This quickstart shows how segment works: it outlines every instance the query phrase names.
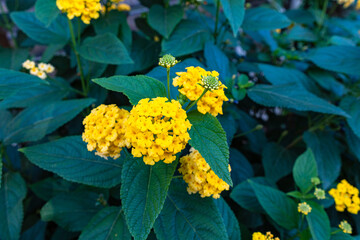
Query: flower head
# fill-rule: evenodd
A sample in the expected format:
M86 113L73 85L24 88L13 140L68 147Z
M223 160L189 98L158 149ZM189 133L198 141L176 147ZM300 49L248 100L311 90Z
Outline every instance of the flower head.
M176 60L176 58L169 54L164 55L162 58L159 59L159 65L165 68L170 68L174 66L180 61Z
M301 202L303 203L299 203L298 206L298 212L299 212L305 215L309 215L307 214L310 213L312 209L306 202Z
M348 8L350 5L354 3L354 0L337 0L337 3L341 5L343 5L344 8Z
M206 89L211 90L209 91L214 90L218 90L220 86L221 83L219 82L218 77L213 76L209 75L210 76L205 76L201 78L202 84L202 86Z
M215 116L223 113L222 108L223 102L229 99L225 96L224 89L226 88L223 84L218 81L219 74L215 71L210 72L203 69L199 67L188 67L186 72L178 72L177 74L178 76L173 80L173 84L175 87L179 87L179 92L185 96L192 101L195 101L201 96L205 89L203 85L207 84L211 84L212 89L214 86L216 90L208 91L197 103L197 110L203 114L209 113ZM219 86L217 90L216 84L216 80Z
M345 220L343 220L339 225L339 227L343 232L348 234L352 234L352 228L350 224Z
M182 108L179 102L175 100L171 100L171 102L166 98L162 97L158 97L150 100L148 98L140 100L136 106L135 105L131 111L127 124L125 136L133 148L132 149L132 154L136 157L143 157L144 164L152 165L161 160L162 160L166 163L170 163L177 159L175 155L185 148L186 145L190 138L188 131L191 127L189 120L187 120L187 114Z
M49 76L46 74L50 74L54 72L55 68L50 64L42 63L37 64L33 61L27 60L21 65L26 69L30 71L29 72L30 74L38 77L44 80L45 79Z
M205 160L198 151L191 147L190 154L185 156L180 159L181 167L180 165L179 171L183 176L184 181L188 184L187 190L189 194L200 192L201 197L208 197L212 195L214 199L215 198L219 198L221 192L225 190L229 190L229 185L217 176ZM230 164L229 166L229 171L231 171Z
M252 239L253 240L281 240L277 237L274 238L273 234L271 232L267 232L265 235L260 232L255 232L254 234L253 232Z
M22 67L28 70L29 70L35 67L35 62L30 60L26 60L26 61L22 63Z
M95 19L99 18L99 12L101 8L100 0L56 0L56 4L59 9L63 12L67 13L67 17L71 20L75 17L80 17L82 21L86 24L90 23L91 19Z
M334 188L329 191L329 194L334 198L335 202L335 206L337 211L341 212L345 211L346 208L348 212L349 212L353 214L358 214L358 213L360 209L360 205L359 190L355 187L351 185L344 179L344 180L337 184L337 188Z
M318 200L322 200L326 198L325 193L325 191L324 190L319 188L315 188L314 194L315 196Z
M125 110L119 108L115 104L111 105L102 105L92 110L90 114L85 118L83 122L85 129L82 136L83 140L87 143L87 147L89 151L97 150L95 154L105 158L110 157L116 159L120 157L120 153L123 147L130 147L129 143L126 140L124 135L125 131L125 123L129 116L129 112Z

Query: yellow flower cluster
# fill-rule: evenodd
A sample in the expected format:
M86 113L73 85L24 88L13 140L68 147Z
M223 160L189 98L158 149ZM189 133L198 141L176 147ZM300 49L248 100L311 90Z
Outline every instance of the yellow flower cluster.
M35 62L30 60L26 60L26 61L22 63L23 68L27 69L31 75L37 76L38 77L42 79L46 79L48 75L46 74L50 74L54 72L55 69L51 64L39 63L37 66Z
M337 0L337 2L339 5L343 5L344 8L347 8L354 3L354 0Z
M215 71L209 72L200 67L188 67L186 72L178 72L177 77L173 79L173 84L175 87L179 87L179 92L187 97L190 101L195 101L201 96L204 91L204 87L202 85L202 78L208 76L212 76L217 78L219 74ZM224 89L226 86L220 83L217 90L208 91L197 103L197 108L200 113L204 114L209 113L216 117L219 114L223 114L222 107L224 101L228 101L228 98L225 96Z
M301 214L307 215L311 212L312 208L305 202L301 202L303 203L299 203L298 206L298 212L303 213Z
M125 123L129 116L129 112L125 110L119 108L114 104L112 105L102 105L92 110L90 114L85 118L83 122L85 129L82 136L83 140L88 143L87 146L88 150L91 151L96 150L95 154L105 158L110 157L116 159L120 157L120 153L123 147L128 147L130 146L126 140L124 135L125 133Z
M166 98L162 97L158 97L151 100L147 98L140 100L136 106L134 106L130 113L127 123L125 136L133 148L132 149L133 156L138 157L143 157L145 164L152 165L161 160L162 160L166 163L170 163L177 159L175 155L185 148L186 145L190 138L188 131L191 127L189 120L187 120L187 115L178 101L172 100L171 102Z
M76 17L81 17L81 19L85 24L89 24L91 20L91 19L95 19L99 18L99 13L101 9L101 5L100 0L56 0L56 4L59 9L63 12L67 12L67 16L70 20Z
M217 176L205 160L198 151L191 147L190 154L185 156L180 159L181 167L180 165L179 171L183 176L184 181L188 184L187 190L189 194L200 192L202 198L206 197L213 196L213 198L219 198L221 192L225 190L229 190L229 185ZM229 172L231 171L230 164L229 166Z
M359 190L355 187L351 185L344 179L344 180L337 184L337 188L336 189L334 188L329 191L329 194L334 198L337 211L342 212L347 208L347 211L353 214L358 214L358 213L360 209L360 205Z
M339 225L339 227L343 232L348 234L352 234L352 228L350 224L345 220L343 220Z
M253 240L281 240L277 237L274 238L273 234L271 232L267 232L265 235L260 232L255 232L254 234L253 232L252 239Z
M107 10L108 12L113 10L122 11L130 11L131 9L130 5L129 5L125 3L121 3L125 0L110 0L106 5L102 5L101 9L101 13L104 14Z

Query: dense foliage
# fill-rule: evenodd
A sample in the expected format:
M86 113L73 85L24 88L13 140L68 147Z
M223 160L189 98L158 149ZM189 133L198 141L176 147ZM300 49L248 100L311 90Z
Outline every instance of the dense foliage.
M360 239L359 197L360 177L360 0L344 0L287 1L281 0L258 1L232 0L140 0L139 4L131 5L119 0L6 0L0 7L0 190L0 240L35 239L79 239L83 240L132 239L186 240L190 239L317 240L343 240Z

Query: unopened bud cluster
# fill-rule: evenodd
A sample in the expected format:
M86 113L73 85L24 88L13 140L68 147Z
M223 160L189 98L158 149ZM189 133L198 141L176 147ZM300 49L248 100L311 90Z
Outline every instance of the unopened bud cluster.
M179 63L179 61L175 59L176 58L169 54L164 55L162 58L159 59L159 65L165 68L170 68L174 66L178 63Z
M220 86L220 84L218 78L214 76L209 75L209 76L202 77L202 84L204 88L210 90L210 91L214 90L218 90Z

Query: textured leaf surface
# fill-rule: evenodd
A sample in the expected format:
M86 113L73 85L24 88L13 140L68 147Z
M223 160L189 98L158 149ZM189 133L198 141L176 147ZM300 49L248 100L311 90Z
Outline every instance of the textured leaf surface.
M234 36L236 36L240 27L243 22L245 14L245 0L222 0L220 1L224 11L224 13L229 22L233 32Z
M349 96L344 98L343 98L340 105L340 106L352 117L347 119L347 122L355 134L359 137L360 137L360 103L359 98L351 97L353 96Z
M229 148L227 144L226 134L218 120L216 118L209 114L204 115L196 111L193 111L188 114L188 118L192 126L189 132L191 139L188 143L198 151L210 166L217 176L223 180L231 186L232 186L232 182L230 174L228 169L229 159Z
M309 202L310 207L311 206L312 210L306 217L307 222L308 222L311 234L313 239L316 240L329 240L331 236L331 231L330 222L327 214L322 206L314 202Z
M37 18L47 26L49 26L52 22L52 21L56 19L59 14L61 13L60 11L56 5L56 0L37 0L35 6L35 14Z
M136 76L114 76L109 78L105 78L95 79L93 81L103 87L109 90L120 92L126 95L129 99L131 104L135 105L142 99L147 98L166 97L166 92L165 85L156 79L142 75Z
M204 54L208 68L208 69L212 71L214 70L218 72L219 72L219 78L222 82L222 83L226 85L227 81L226 81L230 76L230 65L229 60L225 54L215 45L211 42L207 42L205 45Z
M295 182L300 189L304 193L308 192L313 186L312 181L311 183L311 178L319 176L318 175L317 164L315 158L315 157L311 149L308 149L307 151L298 157L295 163L293 171L293 175Z
M37 19L34 12L13 12L10 16L15 23L17 27L19 27L26 35L40 43L45 44L62 44L70 39L70 33L68 23L68 21L66 17L62 15L59 16L47 27L44 23Z
M199 51L203 49L205 44L211 37L209 30L200 23L196 21L184 20L177 26L172 34L169 39L162 42L162 53L169 53L176 57L185 55L193 53Z
M250 184L253 189L258 200L261 205L266 212L276 223L285 228L290 230L297 227L297 223L298 217L297 207L294 201L286 196L284 193L276 189L256 183L250 180Z
M285 84L273 86L267 85L259 84L252 88L248 90L248 96L255 102L262 105L270 107L281 107L294 109L300 111L311 111L339 115L347 117L348 115L341 109L335 106L307 91L298 87L294 82L289 84Z
M216 239L221 240L229 240L223 220L214 202L211 198L202 198L197 194L189 195L186 189L185 183L181 180L175 178L170 187L163 210L156 221L154 228L156 235L159 240L166 240L170 239L183 240L187 240L191 239L198 240Z
M128 53L127 50L123 44L114 34L110 33L107 33L93 37L87 37L81 45L79 50L79 54L84 58L91 61L107 64L115 64L113 65L122 64L129 64L133 63L133 62Z
M123 156L116 160L102 158L87 150L86 143L82 141L81 136L73 136L71 137L66 137L59 140L29 147L19 150L24 153L31 162L44 169L55 173L67 180L94 186L109 188L115 186L121 182L121 177L122 165L125 157Z
M148 15L148 21L149 25L163 36L166 38L168 38L176 26L181 20L183 16L183 9L182 7L178 5L172 6L165 8L163 6L159 5L153 5L150 9Z
M47 134L52 132L75 117L79 113L93 102L93 99L81 99L79 100L69 100L43 104L30 107L20 113L8 123L5 135L4 142L6 144L40 140L42 138Z
M26 195L26 186L25 182L19 173L7 173L3 175L3 179L0 190L0 227L1 239L8 240L14 240L19 239L23 220L23 201Z
M156 219L160 213L163 207L168 189L177 164L177 160L171 164L166 164L162 162L159 162L152 166L146 165L141 158L133 158L129 156L124 162L122 174L121 199L126 221L130 231L135 240L140 239L146 239Z
M1 110L0 108L0 117L1 115L0 122L0 141L2 141L4 139L5 135L6 127L8 123L9 122L10 122L12 118L12 114L9 111L5 110Z
M132 239L127 227L123 214L121 207L106 207L97 213L91 220L84 229L80 235L79 240L114 240L118 239L125 240L130 240Z
M291 21L283 14L276 11L272 9L266 8L257 7L257 8L246 9L245 16L244 21L242 27L246 30L256 31L257 30L270 29L268 30L275 29L284 28L290 25Z
M341 152L339 148L339 144L330 133L324 132L305 132L303 137L306 144L311 149L314 154L317 165L319 177L323 183L323 187L326 189L336 180L340 173L341 165Z
M235 215L231 209L223 198L218 198L220 199L214 199L215 204L217 207L223 219L229 238L229 240L241 240L241 237L239 224L237 219Z
M104 207L100 204L99 204L97 200L100 196L99 193L82 190L75 192L62 194L58 195L53 198L43 206L40 212L41 218L44 221L53 221L63 228L69 231L81 231L87 224L96 213Z

